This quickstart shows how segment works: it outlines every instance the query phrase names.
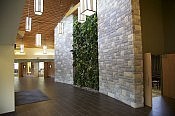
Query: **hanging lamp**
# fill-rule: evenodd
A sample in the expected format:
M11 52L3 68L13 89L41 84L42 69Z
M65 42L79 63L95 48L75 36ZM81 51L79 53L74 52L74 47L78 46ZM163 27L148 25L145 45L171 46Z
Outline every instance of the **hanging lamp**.
M86 21L86 15L82 14L81 13L81 9L82 8L78 7L78 22L83 23Z
M63 30L64 26L63 28L63 22L59 22L61 23L58 23L58 32L59 34L63 34Z
M24 53L24 49L23 38L21 38L20 51L20 53Z
M20 53L24 53L24 44L20 44Z
M43 45L43 54L47 54L47 45Z
M28 16L26 17L26 21L25 30L29 32L31 31L31 26L32 18L30 16L30 0L29 0L28 9Z
M30 32L31 30L31 21L32 21L31 17L26 17L26 31Z
M43 54L47 54L47 49L46 40L46 36L43 40Z
M38 34L37 32L36 37L36 46L39 47L41 46L41 34Z
M38 29L37 33L35 37L36 41L36 43L35 43L37 47L40 47L41 45L41 39L42 37L40 33L39 32L39 20L38 23Z
M42 15L43 11L43 0L34 0L34 11L36 15Z
M96 11L96 0L80 0L80 3L81 13L85 15L89 16L93 15Z

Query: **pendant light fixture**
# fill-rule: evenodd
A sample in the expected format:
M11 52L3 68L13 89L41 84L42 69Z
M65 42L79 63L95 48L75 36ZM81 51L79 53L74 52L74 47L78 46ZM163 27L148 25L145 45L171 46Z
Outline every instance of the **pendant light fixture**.
M46 40L46 36L43 40L43 54L47 54L47 49Z
M39 47L41 46L41 34L36 34L36 46Z
M31 30L31 21L32 21L31 17L26 17L26 31L30 32Z
M24 53L24 49L23 38L21 38L20 51L20 53Z
M43 54L47 54L47 45L43 45Z
M43 0L34 0L34 11L36 15L42 15L43 11Z
M31 26L32 18L30 16L30 0L29 0L28 7L28 16L26 17L26 21L25 30L29 32L31 31Z
M61 23L58 23L58 32L59 34L63 34L63 22L59 22Z
M83 23L86 21L86 15L82 14L81 13L81 9L82 8L78 7L78 22Z
M20 53L24 53L24 44L20 44Z
M42 37L40 33L39 32L39 21L38 24L38 33L37 33L35 38L36 40L36 46L39 47L41 46L41 39Z
M96 11L96 0L80 0L80 3L81 13L85 15L89 16L93 15Z

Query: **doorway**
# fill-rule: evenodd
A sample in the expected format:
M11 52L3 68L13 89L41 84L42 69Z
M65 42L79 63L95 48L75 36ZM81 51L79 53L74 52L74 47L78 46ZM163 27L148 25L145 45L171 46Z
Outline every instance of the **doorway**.
M30 62L23 62L19 63L19 69L18 74L19 72L19 77L34 77L34 73L35 75L34 70L35 70L34 67L34 63L29 61Z
M162 77L162 62L161 64L162 59L161 55L154 55L150 53L145 53L144 56L144 85L145 101L145 105L152 107L152 100L153 102L154 98L159 97L162 95L162 91L161 93L163 80Z
M19 77L19 63L14 63L14 77Z
M144 86L145 92L144 90L145 96L144 95L145 101L145 105L152 107L152 104L156 103L155 105L161 105L161 99L166 97L175 99L175 93L174 89L175 87L174 81L175 83L175 54L154 55L151 55L151 53L145 53L144 56ZM153 103L152 102L153 100Z
M153 55L152 53L151 57L152 71L152 97L155 98L153 97L158 97L162 95L162 90L161 92L162 84L161 86L162 80L162 72L161 74L162 70L161 55Z
M55 76L54 77L55 73L55 67L54 62L44 62L44 77L47 78L51 78L49 77L54 78Z
M39 60L35 61L31 61L21 62L14 63L14 76L19 77L55 77L55 66L53 61L42 61L44 60L38 61Z
M44 62L39 62L39 65L38 68L39 66L38 71L38 77L44 77Z

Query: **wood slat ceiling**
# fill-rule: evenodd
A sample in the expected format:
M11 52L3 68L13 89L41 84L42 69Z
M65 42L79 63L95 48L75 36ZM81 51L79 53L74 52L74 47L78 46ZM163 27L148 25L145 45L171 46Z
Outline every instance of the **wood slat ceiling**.
M28 5L30 1L29 14L30 12L30 17L32 17L32 28L31 32L25 32L23 39L23 42L25 46L25 48L35 48L35 36L37 32L41 33L42 35L42 43L47 43L45 44L49 47L47 48L54 48L54 29L55 27L65 15L66 13L70 8L70 7L75 5L80 1L78 0L44 0L44 10L42 15L35 15L34 12L34 0L26 0L26 2L24 8L23 13L21 17L19 28L19 31L25 31L25 20L28 15ZM17 48L22 42L21 36L18 33L17 35L16 44Z

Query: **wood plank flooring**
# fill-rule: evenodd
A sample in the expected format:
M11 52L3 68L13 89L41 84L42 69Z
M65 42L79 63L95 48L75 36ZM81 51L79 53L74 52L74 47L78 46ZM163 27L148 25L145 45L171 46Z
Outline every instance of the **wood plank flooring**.
M132 108L129 106L119 101L97 92L93 92L78 88L71 85L64 84L60 83L56 83L53 78L15 78L15 91L30 90L35 89L39 89L50 98L48 99L50 100L46 101L29 104L24 105L16 106L16 111L12 113L3 114L2 116L149 116L147 115L154 116L175 116L175 100L173 99L166 98L160 97L155 97L153 101L153 108L146 107L137 109Z

